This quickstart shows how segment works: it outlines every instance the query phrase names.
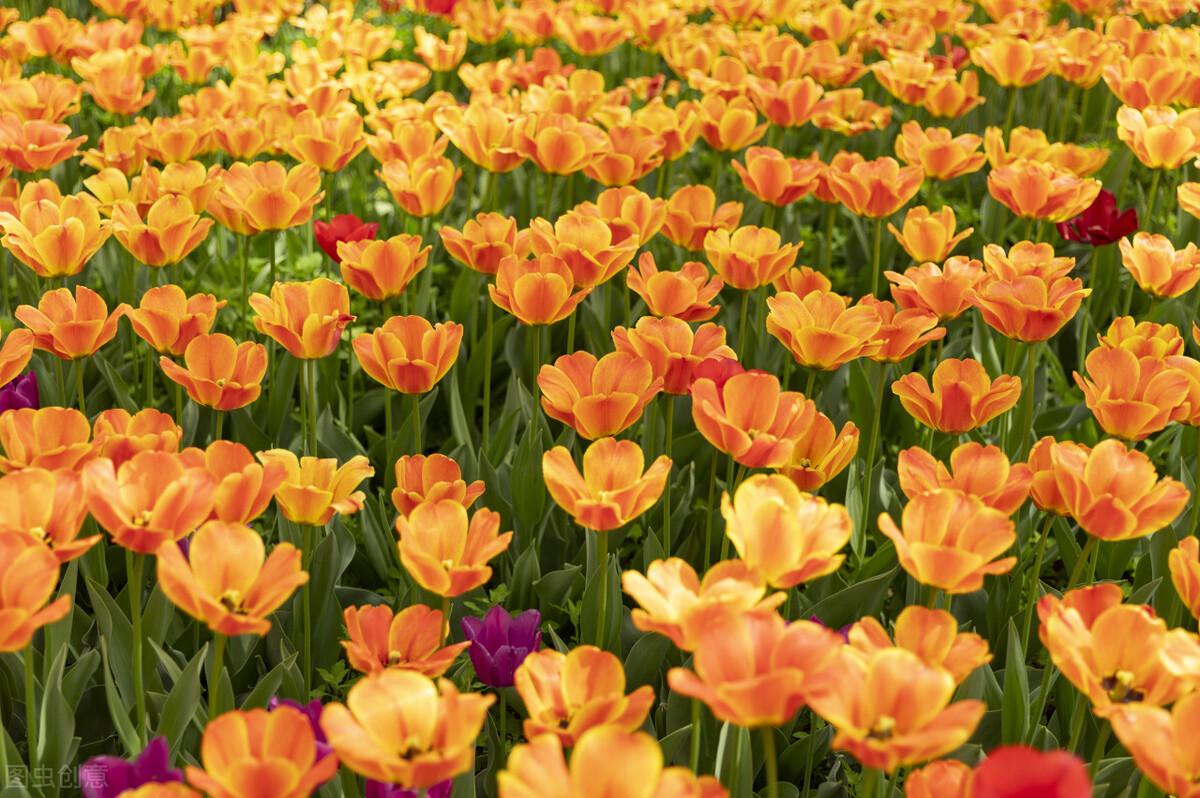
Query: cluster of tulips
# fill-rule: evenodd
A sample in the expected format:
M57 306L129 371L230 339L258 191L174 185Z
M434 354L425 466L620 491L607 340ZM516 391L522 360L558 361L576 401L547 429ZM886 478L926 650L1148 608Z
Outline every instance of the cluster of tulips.
M20 0L0 15L0 795L33 798L339 798L1020 798L1200 798L1200 500L1200 270L1200 69L1196 0L509 0Z

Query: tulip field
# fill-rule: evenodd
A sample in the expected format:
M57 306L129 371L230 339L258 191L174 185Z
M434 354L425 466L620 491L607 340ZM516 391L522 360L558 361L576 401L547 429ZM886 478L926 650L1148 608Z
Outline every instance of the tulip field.
M0 798L1200 798L1200 2L1192 0L500 0L12 0L0 8Z

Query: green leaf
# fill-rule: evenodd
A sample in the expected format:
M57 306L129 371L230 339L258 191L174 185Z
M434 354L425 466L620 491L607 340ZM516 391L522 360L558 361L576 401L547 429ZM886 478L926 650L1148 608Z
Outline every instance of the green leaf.
M871 578L853 583L819 601L808 609L808 613L817 617L828 627L839 628L864 616L878 614L898 568L893 568L883 573Z
M64 647L56 655L45 680L39 712L39 724L38 759L42 765L58 770L68 764L70 752L73 746L75 719L73 708L62 694L62 681L68 649Z
M1011 617L1008 623L1005 668L1003 684L1003 701L1001 709L1001 731L1002 741L1006 744L1016 744L1025 739L1028 730L1030 707L1028 674L1025 662L1025 653L1021 645L1020 635Z
M527 425L525 433L514 457L512 471L514 478L512 488L514 510L517 518L525 528L530 528L543 519L546 505L546 493L542 473L542 459L545 448L542 425L539 418L535 418Z
M127 754L131 756L140 753L140 742L126 707L130 705L123 701L112 677L108 652L108 643L104 637L100 641L103 670L105 694L108 709L118 735Z
M170 744L173 752L178 753L186 730L200 704L200 674L208 649L208 644L204 644L188 663L173 684L163 705L159 722L156 728L156 734L165 737Z
M648 633L639 638L630 649L624 664L628 690L632 690L643 685L653 685L662 671L664 662L673 645L669 639L658 634Z
M282 682L285 672L294 665L297 655L293 653L280 662L266 674L259 678L254 688L242 702L241 709L245 710L265 707L271 697L277 693Z
M85 581L103 641L109 642L109 652L115 684L123 700L122 705L133 705L132 672L132 629L128 618L105 588L89 579Z

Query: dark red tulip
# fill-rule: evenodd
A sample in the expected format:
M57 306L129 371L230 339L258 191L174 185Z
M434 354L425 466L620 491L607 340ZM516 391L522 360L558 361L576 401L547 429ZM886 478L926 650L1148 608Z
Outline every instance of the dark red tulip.
M1117 209L1115 196L1111 192L1102 189L1091 205L1077 217L1057 224L1057 229L1061 237L1067 240L1089 244L1095 247L1110 244L1138 230L1138 219L1136 211L1133 207L1121 212Z
M993 750L973 774L970 795L974 798L1091 798L1092 785L1085 765L1080 759L1067 751L1059 750L1044 753L1025 746L1009 746Z
M341 214L334 217L330 221L314 220L313 231L316 242L325 253L337 263L342 262L337 252L337 243L374 239L379 227L378 223L364 221L352 214Z

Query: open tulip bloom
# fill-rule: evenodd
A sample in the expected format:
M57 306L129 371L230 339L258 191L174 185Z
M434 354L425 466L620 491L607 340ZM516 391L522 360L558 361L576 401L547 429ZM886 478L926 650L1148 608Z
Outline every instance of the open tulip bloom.
M67 4L19 1L0 8L0 794L97 798L813 798L1200 797L1200 634L1200 81L1200 23L1190 0L984 0L573 2L474 0L92 0Z

